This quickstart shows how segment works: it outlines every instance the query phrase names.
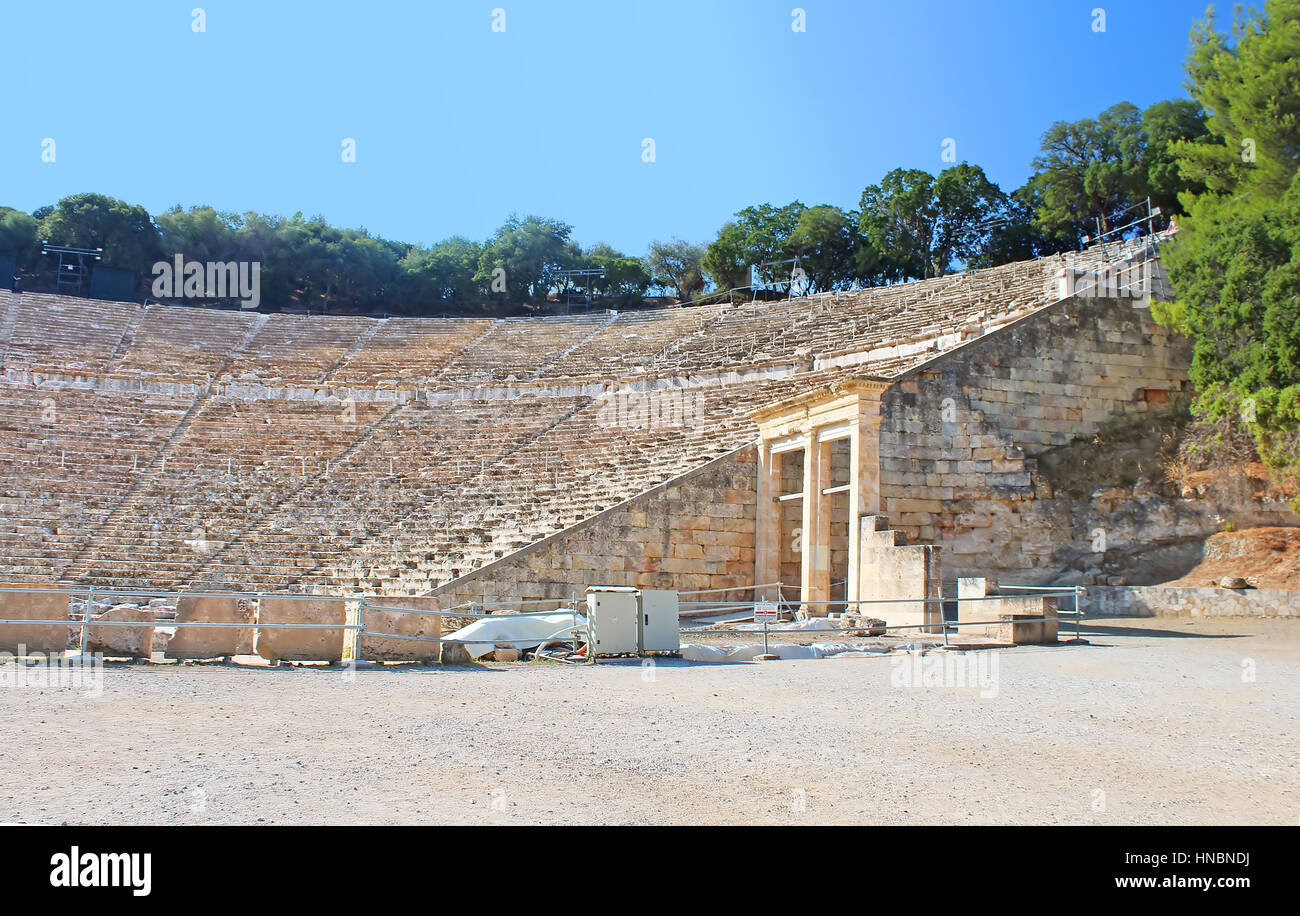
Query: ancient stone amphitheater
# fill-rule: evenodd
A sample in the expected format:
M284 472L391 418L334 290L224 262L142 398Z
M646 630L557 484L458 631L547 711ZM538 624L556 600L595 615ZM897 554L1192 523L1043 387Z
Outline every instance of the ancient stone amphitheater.
M1182 353L1167 358L1164 334L1129 302L1112 300L1092 318L1063 278L1140 257L1132 250L1059 256L913 283L783 301L543 318L500 319L317 317L208 310L0 292L0 581L395 596L453 592L474 580L513 597L565 596L583 580L690 587L753 583L764 537L757 505L758 408L861 378L883 393L879 473L869 502L854 511L879 515L917 540L955 547L978 526L952 522L972 507L951 502L987 498L991 507L1035 498L1032 452L1086 433L1109 414L1149 400L1144 390L1179 390ZM1064 356L1054 379L1012 371L1042 358L1044 342L1079 354L1126 355L1111 373ZM955 421L933 417L914 415L928 378L979 410ZM966 493L948 475L983 474L985 495ZM934 423L948 423L932 454L922 454ZM998 404L1031 424L1010 419L993 429ZM1003 378L1022 400L991 397ZM1139 378L1154 361L1164 367L1155 382ZM1052 397L1078 401L1078 408L1046 406ZM967 376L988 379L986 399ZM656 414L655 400L676 406Z

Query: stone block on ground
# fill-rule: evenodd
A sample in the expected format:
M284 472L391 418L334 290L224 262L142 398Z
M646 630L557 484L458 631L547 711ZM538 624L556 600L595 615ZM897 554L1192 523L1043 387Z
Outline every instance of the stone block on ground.
M845 614L840 622L847 636L866 636L871 637L887 635L887 625L885 620L873 617Z
M467 648L463 643L452 641L446 641L441 644L440 660L443 665L468 665L474 663Z
M101 614L97 619L101 621L137 621L149 625L138 627L112 626L97 626L92 623L88 629L87 651L92 654L102 653L105 657L121 657L148 660L152 654L154 627L154 617L151 611L131 605L119 605Z
M363 660L437 662L440 658L439 643L408 639L386 638L363 632L360 638L359 658ZM363 610L362 620L367 629L377 632L436 639L441 637L441 618L433 615L367 608ZM386 606L409 607L415 610L439 610L439 599L393 598L380 601Z
M69 625L49 624L0 624L0 651L15 653L21 651L46 653L63 651L68 645L70 630ZM0 619L39 620L63 620L68 618L69 596L61 593L43 594L36 592L0 592Z
M205 659L253 654L254 614L250 600L230 597L182 597L177 602L176 622L201 622L208 623L227 622L244 625L237 627L178 627L166 644L165 657L173 659Z
M259 598L258 624L335 624L341 628L257 629L256 654L271 661L321 661L340 663L343 657L346 616L346 602L341 600L276 598Z

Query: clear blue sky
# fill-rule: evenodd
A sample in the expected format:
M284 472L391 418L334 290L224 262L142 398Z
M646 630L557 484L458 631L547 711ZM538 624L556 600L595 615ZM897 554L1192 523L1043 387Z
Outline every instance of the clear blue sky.
M0 204L28 210L80 191L101 191L159 212L177 203L289 215L297 211L401 241L427 243L455 234L485 239L512 211L564 219L584 246L601 240L640 255L652 239L675 236L706 242L736 209L763 202L857 206L862 188L898 165L940 171L943 138L955 139L958 159L980 164L1007 191L1025 180L1042 131L1055 120L1092 116L1119 100L1145 105L1184 93L1182 65L1192 24L1203 15L1207 0L489 0L351 0L5 1L0 18L9 83L0 137ZM344 137L356 139L357 162L340 161ZM192 32L191 9L206 10L206 33ZM41 162L41 143L55 138L57 162ZM642 162L642 139L655 139L657 162ZM791 30L794 7L806 10L806 32ZM1106 9L1106 32L1091 29L1096 6ZM490 29L496 7L506 10L504 34Z

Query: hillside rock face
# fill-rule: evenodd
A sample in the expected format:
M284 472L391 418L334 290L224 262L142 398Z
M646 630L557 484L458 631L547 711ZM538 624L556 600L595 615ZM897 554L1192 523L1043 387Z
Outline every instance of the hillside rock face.
M1207 556L1207 548L1226 525L1239 529L1300 526L1300 518L1280 499L1217 490L1189 498L1160 492L1145 478L1130 489L1110 488L1093 493L1086 501L1063 496L1035 501L1018 531L1007 531L1006 557L1033 557L1040 581L1142 585L1157 584L1182 578ZM1126 582L1106 581L1122 577Z

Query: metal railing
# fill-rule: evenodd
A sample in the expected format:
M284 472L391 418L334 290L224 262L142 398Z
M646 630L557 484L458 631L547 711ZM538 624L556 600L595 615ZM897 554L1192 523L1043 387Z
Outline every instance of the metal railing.
M959 614L962 603L1002 601L1016 596L1000 594L988 596L959 598L949 597L869 599L856 599L781 601L778 605L796 605L810 607L885 605L940 605L940 620L922 623L873 626L866 629L876 630L925 630L932 633L942 632L946 646L948 641L949 630L958 630L963 626L990 626L1002 622L995 620L970 621L950 620L943 617L943 605L956 602ZM1071 598L1073 608L1056 610L1057 617L1074 617L1076 630L1073 642L1081 642L1081 622L1084 615L1078 599L1084 590L1084 586L1013 586L1001 585L1002 590L1034 591L1037 598ZM707 605L694 610L717 610L720 614L732 610L752 610L756 602L729 601L695 602L681 602L682 608ZM688 627L681 630L692 634L745 632L730 628ZM805 627L795 632L843 632L844 627Z
M48 586L0 586L0 593L22 593L69 596L69 613L73 597L85 601L80 619L70 615L61 619L0 619L0 625L80 627L80 654L87 654L90 627L178 628L210 628L260 630L336 630L352 633L352 660L359 660L362 636L433 643L455 642L464 645L530 645L539 642L535 637L512 639L462 639L391 633L370 629L363 619L367 610L468 619L502 618L496 611L510 609L512 617L535 617L571 613L575 634L579 629L580 602L576 593L568 600L559 598L472 602L436 610L377 603L384 600L401 602L402 598L318 594L312 595L208 590L178 591L159 589ZM204 597L255 600L337 601L356 604L355 623L264 623L256 618L250 621L183 621L167 619L107 621L91 617L98 598L200 598ZM950 597L814 600L789 601L780 596L775 602L781 610L793 614L796 607L899 605L940 605L939 619L915 624L888 624L868 629L890 631L922 630L942 634L945 646L949 644L949 632L968 626L986 626L1000 624L1000 620L964 621L943 618L944 603L970 603L1006 600L1007 594L956 599ZM1079 602L1084 586L1002 586L1001 590L1034 592L1037 598L1073 598L1073 608L1056 610L1057 617L1075 617L1075 642L1081 641L1080 625L1084 615ZM679 602L679 608L701 611L753 610L757 601L700 600ZM776 588L779 597L785 584L775 583L680 591L678 595L702 595ZM743 633L734 628L678 627L682 634ZM844 632L842 627L807 627L796 632ZM523 605L555 603L556 607L543 610L516 610Z

